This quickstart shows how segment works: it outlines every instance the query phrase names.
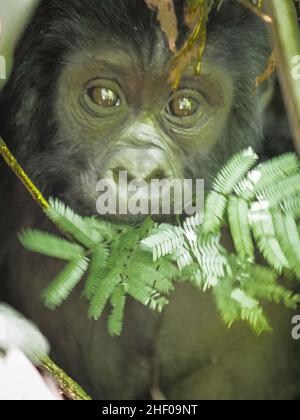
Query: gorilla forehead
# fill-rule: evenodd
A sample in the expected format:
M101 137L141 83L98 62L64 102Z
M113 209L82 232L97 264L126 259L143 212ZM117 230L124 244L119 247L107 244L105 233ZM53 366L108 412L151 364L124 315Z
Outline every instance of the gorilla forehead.
M44 40L51 45L52 42L61 47L72 48L79 45L84 46L85 41L92 42L106 35L109 37L111 42L121 39L125 44L138 47L143 45L146 39L148 45L154 44L156 36L155 33L159 26L154 13L150 11L146 5L144 0L42 0L38 9L36 18L34 19L35 25L40 26L40 33Z
M39 59L49 55L50 50L52 59L59 62L61 57L65 57L65 52L78 48L85 49L86 45L91 46L91 42L95 43L106 35L111 43L122 42L126 47L126 51L132 48L141 56L153 62L153 56L157 50L159 25L155 13L148 8L144 0L41 0L33 22L28 29L26 40L39 54ZM227 61L234 59L237 51L241 51L242 44L249 47L251 42L259 42L262 23L234 0L224 0L221 11L211 13L208 25L208 43L218 40L218 54L226 54ZM185 40L187 29L184 23L184 0L174 0L175 8L179 23L179 43ZM160 36L160 40L166 41L165 37ZM243 39L239 36L243 33Z

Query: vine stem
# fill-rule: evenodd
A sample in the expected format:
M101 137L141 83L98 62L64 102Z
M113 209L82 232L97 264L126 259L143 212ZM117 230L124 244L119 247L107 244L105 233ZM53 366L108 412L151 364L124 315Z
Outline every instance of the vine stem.
M50 208L50 205L41 192L35 185L28 176L23 169L19 164L14 156L10 151L2 138L0 138L0 153L3 158L9 167L11 168L14 173L20 180L37 204L44 210Z
M279 77L288 114L297 151L300 155L300 80L293 76L293 70L295 65L299 63L300 57L300 35L296 7L293 0L266 0L265 6L272 19L274 24L270 25L275 48L275 52L279 67Z
M61 390L68 399L73 400L82 400L86 401L91 400L91 397L87 395L85 391L72 379L61 369L47 356L43 356L41 360L42 368L54 378L58 385Z

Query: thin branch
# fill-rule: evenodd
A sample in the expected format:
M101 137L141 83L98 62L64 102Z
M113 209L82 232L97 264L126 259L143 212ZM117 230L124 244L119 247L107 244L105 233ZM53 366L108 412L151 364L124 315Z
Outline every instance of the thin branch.
M91 397L87 395L83 389L72 379L61 369L47 356L44 356L41 361L43 369L54 378L62 392L63 392L65 396L71 400L91 400Z
M271 25L276 54L279 66L279 76L290 121L296 148L300 155L300 81L293 77L294 58L300 55L300 33L299 29L296 9L293 0L269 0L265 3L270 16L272 17L273 25Z
M260 6L258 7L257 7L252 4L251 4L249 0L238 0L239 3L250 10L265 22L268 23L272 23L272 20L270 16L264 13L260 10Z
M16 159L10 151L4 141L0 137L0 154L11 169L20 180L25 187L29 192L37 204L44 210L50 207L50 205L44 197L40 191L34 184L18 163Z

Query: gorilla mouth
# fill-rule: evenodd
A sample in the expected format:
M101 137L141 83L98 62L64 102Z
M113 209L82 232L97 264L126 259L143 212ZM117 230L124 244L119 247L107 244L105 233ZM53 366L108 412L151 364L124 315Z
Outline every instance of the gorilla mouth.
M97 183L96 189L99 194L96 204L97 214L104 216L108 215L113 216L181 216L185 214L192 216L196 213L203 213L204 203L204 181L202 180L167 178L162 179L156 178L147 180L139 178L133 179L127 172L121 171L118 175L110 173L110 177L104 178Z

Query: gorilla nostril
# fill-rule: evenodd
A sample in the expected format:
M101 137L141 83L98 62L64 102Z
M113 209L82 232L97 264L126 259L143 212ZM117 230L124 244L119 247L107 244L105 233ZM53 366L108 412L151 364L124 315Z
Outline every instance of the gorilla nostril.
M128 183L129 183L137 179L136 176L135 176L132 174L128 172L127 173L127 177Z
M120 173L126 173L127 175L127 181L128 183L136 179L136 177L127 171L125 168L121 167L117 167L113 169L112 168L112 173L114 181L117 184L119 184L120 180Z
M112 173L113 179L116 184L120 184L119 183L120 172L125 172L127 171L123 168L121 167L117 167L113 169L112 168Z
M167 178L165 171L161 169L155 169L151 174L146 177L145 178L145 182L146 180L149 184L151 181L152 180L158 180L160 181L166 178Z
M127 177L127 182L129 183L137 179L143 179L148 183L150 183L152 179L153 180L159 180L159 181L164 179L167 178L166 174L164 170L159 168L152 171L149 175L143 174L142 173L142 169L139 175L141 176L134 175L134 174L129 172L123 167L119 167L119 166L111 170L112 172L113 179L116 184L120 184L120 173L126 173Z

